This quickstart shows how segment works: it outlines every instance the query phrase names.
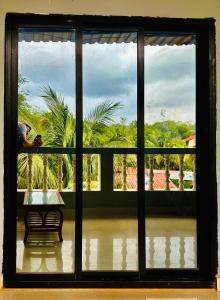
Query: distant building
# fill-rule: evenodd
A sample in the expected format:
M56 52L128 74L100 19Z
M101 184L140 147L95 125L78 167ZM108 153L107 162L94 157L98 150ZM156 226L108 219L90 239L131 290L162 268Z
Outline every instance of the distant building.
M196 136L197 135L193 134L188 137L182 140L186 142L186 146L190 148L195 147L196 143Z
M153 183L154 190L164 190L166 177L165 174L165 170L154 170L154 174ZM127 170L127 179L126 177L127 189L130 190L137 190L137 169L132 167L128 167ZM145 169L145 187L147 191L149 187L149 185L148 187L149 181L149 169ZM169 186L170 190L178 190L178 188L170 179ZM122 183L122 179L121 174L120 175L116 175L115 179L117 183ZM172 172L176 172L170 170L170 174L171 176Z

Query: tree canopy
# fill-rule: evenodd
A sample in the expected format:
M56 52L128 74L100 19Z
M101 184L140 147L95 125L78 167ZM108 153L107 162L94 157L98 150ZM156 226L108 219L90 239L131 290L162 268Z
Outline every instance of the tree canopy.
M18 120L29 124L32 128L30 139L32 139L37 134L42 134L43 146L56 147L75 147L76 135L76 119L65 102L64 97L58 95L54 88L47 86L42 87L41 96L45 103L48 110L42 111L37 107L32 107L28 101L28 91L22 89L23 84L27 81L19 75L18 112ZM118 101L114 101L104 99L99 103L84 117L83 124L83 147L137 147L137 121L131 120L129 124L125 118L116 121L115 114L122 108L122 104ZM144 125L144 133L145 147L155 148L162 147L186 147L185 138L195 133L195 124L171 120L164 120L162 121ZM40 186L43 175L43 163L41 155L34 156L33 171L34 185L36 188ZM63 183L65 187L71 187L72 177L72 161L73 157L65 154L63 168ZM27 160L25 155L20 154L18 161L18 169L19 173L18 180L18 186L24 188L27 166ZM55 154L49 157L49 186L54 187L57 183L57 166ZM162 157L158 154L155 158L155 168L163 168ZM171 158L171 168L178 169L178 161L174 154ZM192 162L189 156L186 160L187 168L192 168Z

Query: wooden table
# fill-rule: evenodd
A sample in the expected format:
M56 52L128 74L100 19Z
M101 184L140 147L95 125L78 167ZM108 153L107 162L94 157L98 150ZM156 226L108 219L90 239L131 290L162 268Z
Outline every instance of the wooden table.
M43 191L34 191L32 192L26 192L24 199L23 206L25 209L24 221L25 227L24 243L26 243L28 236L29 232L58 232L59 241L62 242L63 240L62 235L63 213L60 208L61 207L66 206L59 192L55 191L41 192Z

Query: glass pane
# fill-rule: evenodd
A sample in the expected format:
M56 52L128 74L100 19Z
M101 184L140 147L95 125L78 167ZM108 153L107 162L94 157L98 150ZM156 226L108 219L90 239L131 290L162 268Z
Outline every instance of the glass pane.
M83 96L83 147L136 147L137 133L137 73L137 55L136 34L132 33L119 33L115 34L98 32L94 33L90 32L84 32L83 37Z
M197 238L196 201L196 152L192 149L180 149L178 154L178 148L196 148L196 135L195 94L196 81L195 76L195 36L189 35L156 35L145 34L145 41L145 154L145 189L146 263L146 268L197 268L197 255L196 242ZM159 148L152 154L147 154L150 148ZM171 154L174 147L177 154ZM173 148L164 152L163 148Z
M74 273L74 252L75 247L74 243L75 227L74 221L75 209L75 91L75 34L74 30L39 28L20 28L19 32L18 55L18 152L17 164L18 168L17 183L17 272L38 273ZM35 147L31 144L37 134L41 136L43 142L42 147L71 147L72 150L64 154L51 154L41 153L41 146L35 154L24 153L26 147ZM27 123L31 128L31 132L27 131ZM29 142L24 142L23 134Z
M83 32L83 39L83 112L83 146L91 149L84 153L83 164L84 191L83 196L83 229L82 252L82 271L125 271L138 269L138 241L137 206L137 175L137 166L135 150L133 154L119 154L118 148L136 147L137 133L137 54L136 33ZM118 168L123 172L124 180L117 191L116 169ZM93 152L98 152L98 155Z
M195 73L195 37L190 35L179 36L165 35L150 35L146 34L145 37L145 124L145 147L195 147L196 136L195 97L196 84Z

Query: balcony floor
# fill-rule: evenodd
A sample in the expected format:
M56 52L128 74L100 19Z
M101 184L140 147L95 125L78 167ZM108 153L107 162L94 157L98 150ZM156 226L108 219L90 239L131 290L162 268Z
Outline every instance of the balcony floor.
M82 264L83 270L137 270L137 220L128 218L88 219L83 220L83 260ZM148 218L146 221L146 264L147 268L196 268L196 222L194 219L172 218ZM41 233L30 234L26 247L24 247L23 239L24 235L24 225L22 220L17 220L17 272L30 272L37 273L42 272L63 273L74 273L74 222L70 220L65 220L63 226L63 243L58 242L57 233Z

